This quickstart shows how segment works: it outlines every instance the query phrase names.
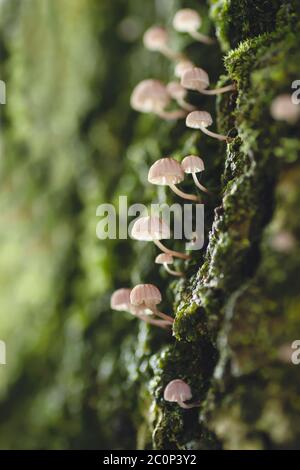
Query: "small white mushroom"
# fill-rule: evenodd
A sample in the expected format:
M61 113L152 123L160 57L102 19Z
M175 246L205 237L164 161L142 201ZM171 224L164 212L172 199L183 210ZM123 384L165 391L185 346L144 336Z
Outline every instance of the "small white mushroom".
M300 105L293 104L291 95L287 94L282 94L274 99L271 105L271 114L274 119L280 121L285 121L290 124L295 124L299 120L300 116Z
M169 249L162 244L160 240L166 239L170 239L170 230L167 224L158 217L154 216L146 216L139 218L134 222L131 233L132 238L142 241L153 241L159 249L163 252L182 259L190 259L190 256L173 250Z
M150 167L148 175L148 181L153 184L157 185L168 186L172 189L172 191L184 199L195 201L199 201L198 197L194 195L188 194L180 190L176 185L184 180L184 172L179 162L172 158L163 158L158 160Z
M164 266L165 270L170 274L177 277L183 277L184 275L184 273L174 270L173 270L168 266L171 264L173 264L174 260L173 256L170 255L165 253L161 253L156 257L155 262L156 264L160 264Z
M158 310L157 305L161 302L162 298L159 289L155 286L151 284L139 284L132 289L130 296L130 300L132 304L140 308L145 309L149 309L152 313L166 321L171 324L175 321L173 318Z
M131 303L130 296L132 289L128 288L122 288L116 290L112 295L110 304L112 309L118 311L126 311L130 313L141 320L145 321L145 322L159 327L164 328L169 325L169 320L168 322L151 318L150 316L145 314L142 308L135 306Z
M158 80L148 79L139 83L134 89L131 95L130 102L132 108L137 111L144 113L153 113L164 119L170 120L183 118L187 115L183 110L167 111L164 109L171 103L171 98L164 84Z
M193 67L195 68L190 68L184 71L181 78L181 85L185 88L191 90L197 91L202 94L209 95L215 95L224 93L230 91L235 90L235 85L233 84L220 88L212 90L207 89L210 84L209 76L205 70L198 67Z
M187 97L187 92L185 88L179 83L175 81L173 81L167 84L167 90L170 96L184 109L188 111L191 111L195 109L195 107L185 101L186 95Z
M177 403L181 408L188 409L199 406L199 403L186 404L185 401L191 400L192 396L191 388L187 383L180 379L175 379L169 383L166 387L164 391L164 400Z
M144 45L147 49L151 51L155 51L159 52L172 61L176 61L182 59L181 55L172 50L169 45L169 36L167 31L165 28L158 26L152 26L144 33L143 40Z
M181 164L183 169L186 174L192 174L193 179L196 186L202 191L209 193L209 192L199 181L197 177L197 173L199 173L203 172L205 168L203 160L198 156L193 155L189 155L184 158Z
M210 45L216 42L211 38L198 31L201 26L202 22L201 16L198 13L198 12L192 9L186 8L187 9L182 9L177 12L174 17L173 22L174 29L179 32L183 32L187 33L191 36L198 41L202 42L202 43Z
M221 141L228 141L229 139L227 136L221 135L208 130L207 127L209 127L213 122L212 116L209 113L205 111L194 111L189 114L188 115L186 119L186 126L193 129L198 129L208 135Z

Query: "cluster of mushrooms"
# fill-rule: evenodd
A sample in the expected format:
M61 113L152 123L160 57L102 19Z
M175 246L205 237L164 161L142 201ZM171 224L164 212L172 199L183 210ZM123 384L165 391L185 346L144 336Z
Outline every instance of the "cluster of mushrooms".
M209 89L210 81L206 71L196 66L188 59L172 49L168 33L165 28L158 26L153 26L144 33L144 45L148 50L160 52L175 64L174 74L179 80L170 82L166 86L160 80L152 79L144 80L136 86L132 93L130 102L134 110L145 113L153 113L165 120L175 120L185 118L187 127L200 130L209 136L222 141L228 141L227 137L208 130L213 122L211 115L205 111L196 110L194 106L187 101L187 90L193 90L205 95L215 95L236 89L234 84L218 89ZM127 311L140 320L163 329L170 329L174 321L172 317L161 311L158 307L162 299L161 293L157 287L151 284L140 284L132 288L122 288L115 291L111 298L111 309L119 311ZM177 186L184 180L186 174L190 174L197 188L201 191L210 194L206 187L201 184L197 175L204 171L204 162L198 155L187 155L181 163L170 157L158 159L149 169L148 180L151 184L167 186L177 195L183 199L197 202L201 199L193 194L187 194ZM160 240L170 239L170 228L161 218L152 215L138 218L134 223L131 234L133 239L154 242L160 251L155 260L156 263L162 265L169 274L176 277L183 277L184 273L171 268L175 258L185 260L189 259L190 255L169 249ZM208 45L212 44L216 41L198 31L201 25L201 16L193 9L181 9L176 14L173 20L175 30L189 34L196 40ZM189 385L180 379L175 379L168 384L164 391L164 400L176 403L183 408L199 407L199 403L185 403L193 398ZM179 108L174 110L167 109L173 100L178 104Z
M213 123L212 116L206 111L198 110L186 100L188 90L196 91L204 95L215 95L236 90L236 85L232 84L216 89L210 89L210 80L206 71L194 65L188 58L172 49L169 36L167 30L160 26L153 26L146 31L143 38L144 46L149 50L161 53L174 63L174 74L176 79L166 85L160 81L155 79L144 80L135 87L132 93L130 102L133 109L143 113L153 113L165 120L176 120L184 118L187 127L200 130L207 135L220 141L230 142L229 137L215 133L208 129ZM162 299L161 293L157 287L151 284L140 284L132 288L122 288L115 291L111 298L111 308L118 311L128 311L137 318L147 323L165 329L170 329L174 321L172 317L160 311L158 307ZM148 174L148 182L157 185L168 186L175 194L184 199L197 202L201 200L197 195L184 193L178 186L183 180L186 174L191 174L195 184L200 191L210 194L206 187L200 183L197 174L204 171L204 161L197 155L187 155L181 163L170 157L158 159L151 167ZM160 240L170 239L170 230L167 224L158 217L153 216L141 217L134 223L131 234L134 239L154 242L161 252L155 259L156 263L162 265L169 274L178 277L183 277L184 273L171 268L175 257L184 260L190 259L189 255L169 249ZM214 44L215 40L199 32L202 21L197 11L190 9L181 9L174 15L173 26L176 31L187 33L196 40L208 45ZM198 402L191 403L192 393L189 385L180 379L174 379L164 389L164 400L177 403L181 407L186 409L199 406ZM296 123L300 116L299 107L294 106L289 95L280 95L273 101L270 112L274 120L284 120L291 124ZM178 109L169 109L172 99L178 105Z

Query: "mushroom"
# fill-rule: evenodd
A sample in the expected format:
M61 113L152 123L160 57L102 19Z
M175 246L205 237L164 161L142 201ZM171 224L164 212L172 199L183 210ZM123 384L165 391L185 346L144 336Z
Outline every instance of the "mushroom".
M148 174L148 181L153 184L157 185L168 186L172 189L172 191L184 199L195 201L199 201L198 197L194 195L188 194L180 190L176 185L184 180L184 172L179 162L178 162L172 158L163 158L156 161L150 168Z
M180 277L184 276L184 273L174 270L173 270L170 268L169 267L170 264L173 264L174 260L173 256L169 255L171 254L161 253L156 257L155 262L157 264L162 264L167 272L172 275L175 276Z
M153 113L161 117L161 118L169 120L183 118L187 115L183 110L165 111L165 108L170 104L171 98L164 84L158 80L148 79L139 83L134 89L131 95L130 102L132 108L137 111L144 113Z
M148 309L153 313L163 319L167 321L171 324L174 322L174 319L168 315L165 314L157 309L157 305L161 302L162 298L159 289L155 286L151 284L139 284L132 289L130 296L130 300L132 304L136 306L145 310Z
M184 158L181 164L181 165L183 169L186 174L192 174L193 179L196 186L201 190L209 194L209 192L199 181L197 177L197 173L204 171L204 163L202 159L198 156L193 155L189 155Z
M185 100L187 93L186 89L179 83L175 81L173 81L167 84L167 90L170 96L184 109L188 111L193 111L191 110L197 109L194 106L186 102Z
M131 233L132 238L142 241L153 241L158 247L161 251L170 255L176 257L183 259L190 259L190 256L176 251L171 250L164 246L159 240L170 238L170 230L167 224L158 217L154 216L146 216L139 218L134 222Z
M169 382L164 391L164 400L171 402L176 402L181 408L188 409L199 406L199 403L186 404L185 402L192 398L191 388L187 383L180 379L176 379Z
M144 45L148 50L152 51L156 51L161 53L169 59L173 61L179 60L182 56L175 52L169 47L169 36L165 28L158 26L152 26L144 33L143 40Z
M187 8L185 9L180 9L175 15L173 21L173 25L175 30L179 32L186 32L196 40L208 45L214 44L215 41L211 38L199 32L198 31L202 23L201 17L198 12L192 9Z
M212 90L207 90L210 84L209 76L206 71L202 69L197 67L192 67L194 68L189 68L184 71L181 77L181 85L185 88L190 90L194 90L206 95L212 95L221 94L230 91L235 90L235 85L233 84L220 88Z
M206 134L221 141L227 141L230 139L226 136L222 135L212 132L207 129L213 122L212 116L208 112L204 111L194 111L190 113L189 113L187 117L186 118L186 126L190 128L197 129L199 129Z
M176 77L181 79L182 76L185 71L187 70L195 67L193 63L189 60L185 59L178 62L175 66L174 72Z
M271 114L274 119L280 121L285 121L291 124L295 124L298 120L300 116L300 109L299 105L294 104L290 95L286 94L282 94L274 99L271 105Z
M110 306L111 304L111 309L118 311L125 311L129 312L133 315L147 323L164 328L169 325L169 320L168 322L151 318L144 313L142 309L136 306L132 305L130 300L130 296L132 289L128 288L122 288L117 290L112 294L111 299Z

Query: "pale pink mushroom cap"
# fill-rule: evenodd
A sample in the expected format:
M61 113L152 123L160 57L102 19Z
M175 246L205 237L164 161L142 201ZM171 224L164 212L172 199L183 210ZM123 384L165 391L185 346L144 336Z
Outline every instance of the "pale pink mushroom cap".
M186 174L189 174L201 172L205 169L203 160L198 156L193 155L189 155L184 158L181 164L183 169Z
M202 127L209 127L213 122L211 115L208 112L204 111L194 111L190 113L189 113L186 119L186 126L190 128L196 129L200 129Z
M131 233L132 238L142 241L149 241L166 239L170 239L170 230L167 224L162 220L158 217L154 216L148 216L144 217L141 217L134 222Z
M169 38L168 34L165 28L158 26L152 26L144 33L143 40L144 45L148 50L155 51L159 51L167 46Z
M204 90L208 88L209 84L210 84L209 77L206 71L202 69L197 67L193 67L186 70L182 75L181 80L181 84L184 88L192 90Z
M184 402L191 399L192 397L190 386L182 380L180 379L176 379L172 381L166 386L166 387L164 391L164 398L166 401L179 403Z
M133 305L138 306L150 306L148 307L154 306L160 303L162 299L161 294L158 288L151 284L139 284L132 289L130 296L130 300Z
M178 10L174 17L173 22L174 29L180 32L190 32L197 31L201 25L201 18L197 11L187 8L185 9Z
M182 100L186 97L187 93L186 89L179 83L175 81L168 83L167 87L166 87L169 94L173 99L178 100Z
M173 264L174 259L172 255L166 253L162 253L156 256L155 263L158 264Z
M190 69L194 68L194 64L191 61L187 60L184 60L180 61L176 64L174 72L176 77L179 78L181 78L184 73L185 72Z
M112 294L111 299L110 305L113 310L122 311L130 311L131 304L130 299L131 288L122 288L117 290Z
M134 89L131 95L130 101L131 107L135 110L140 112L147 113L154 112L152 113L160 112L170 103L171 99L169 94L164 84L158 80L148 79L139 83Z
M274 119L280 121L285 121L289 123L296 123L300 116L300 106L292 102L291 95L287 94L283 94L274 99L271 106L271 114Z
M150 167L148 175L148 181L153 184L158 185L162 185L167 186L171 184L177 184L184 180L184 172L179 162L172 158L163 158L158 160Z

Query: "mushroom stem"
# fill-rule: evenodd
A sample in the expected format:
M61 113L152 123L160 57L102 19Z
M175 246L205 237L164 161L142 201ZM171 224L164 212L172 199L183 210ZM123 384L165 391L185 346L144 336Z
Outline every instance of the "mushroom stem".
M205 126L201 125L203 126L199 126L200 130L205 133L205 134L209 136L217 139L221 141L227 141L228 139L228 137L223 135L218 134L208 130Z
M182 401L178 401L179 406L184 409L190 409L196 407L197 407L201 404L197 403L187 404Z
M188 103L183 99L178 99L177 102L183 109L189 111L189 112L195 110L196 108L196 107Z
M170 274L177 277L183 277L184 275L184 273L177 271L173 270L170 268L169 267L167 263L163 263L163 265L166 271Z
M186 260L189 259L191 259L191 256L186 254L171 250L164 246L160 241L161 240L153 240L153 241L159 249L163 252L171 255L174 257L175 257Z
M208 36L202 33L195 31L191 31L190 34L194 39L198 41L208 45L212 45L215 44L216 41Z
M169 111L161 110L156 113L156 114L163 119L168 120L174 120L181 119L185 118L187 114L186 111L180 110Z
M149 324L151 324L160 327L164 329L169 327L171 324L171 322L170 321L160 320L154 319L145 314L140 314L136 316L141 319L143 321Z
M195 201L199 202L200 201L198 197L199 196L188 194L180 190L175 184L172 183L168 185L173 191L175 193L184 199L191 200L191 201Z
M196 173L192 173L192 175L195 185L201 190L207 193L207 194L211 194L210 193L199 181L197 177Z
M236 90L236 88L234 84L233 84L219 88L211 90L203 89L199 89L198 91L203 94L208 95L215 95L220 94L231 91Z
M160 48L160 52L167 58L172 61L174 61L176 62L183 59L183 56L173 51L173 50L166 46Z
M175 319L168 315L158 310L156 306L154 304L153 306L149 307L155 315L161 318L165 321L166 321L170 324L173 324L174 320Z

